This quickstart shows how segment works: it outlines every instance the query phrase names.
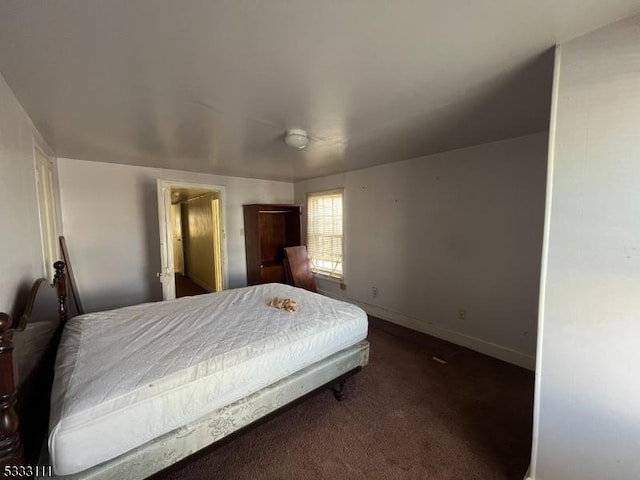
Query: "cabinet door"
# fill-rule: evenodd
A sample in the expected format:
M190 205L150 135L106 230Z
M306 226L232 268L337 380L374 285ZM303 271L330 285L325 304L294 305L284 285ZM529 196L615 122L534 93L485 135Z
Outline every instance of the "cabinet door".
M284 272L284 268L282 264L276 265L269 265L261 267L261 283L284 283L285 277Z
M284 283L286 279L283 264L285 247L300 245L300 220L301 210L299 205L279 205L253 204L244 206L245 234L245 243L247 266L247 280L249 285L254 285L260 283Z

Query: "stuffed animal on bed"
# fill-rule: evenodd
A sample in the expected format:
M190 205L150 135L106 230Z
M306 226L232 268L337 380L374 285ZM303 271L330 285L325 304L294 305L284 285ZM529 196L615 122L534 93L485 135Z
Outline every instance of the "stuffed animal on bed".
M297 301L293 300L276 297L270 301L268 305L276 308L285 310L289 312L295 312L298 307Z

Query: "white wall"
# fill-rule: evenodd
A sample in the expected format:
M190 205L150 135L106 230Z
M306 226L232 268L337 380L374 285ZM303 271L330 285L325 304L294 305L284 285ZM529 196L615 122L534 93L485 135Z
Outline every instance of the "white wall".
M66 236L81 297L86 310L93 311L162 299L161 286L156 277L160 264L156 179L226 186L226 216L229 287L246 286L246 272L244 238L240 233L243 226L242 205L248 203L268 203L277 202L290 203L293 199L293 185L289 183L202 174L188 172L66 159L58 159L60 182L62 213Z
M305 204L306 193L343 186L345 190L346 257L345 264L346 297L358 302L374 315L469 347L532 369L534 364L547 154L547 133L532 135L298 183L295 187L295 202ZM319 280L319 288L337 296L341 294L337 284ZM457 319L458 308L466 309L467 318L463 321ZM371 291L372 286L379 287L379 296L373 299Z
M34 280L44 275L42 244L39 221L33 143L34 139L51 156L52 152L35 129L31 121L0 74L0 220L3 227L0 236L0 310L14 315L21 313L28 292Z
M633 17L562 45L557 66L550 153L550 197L541 300L539 360L532 466L532 476L537 480L574 479L587 480L640 478L640 383L638 371L640 358L640 17Z

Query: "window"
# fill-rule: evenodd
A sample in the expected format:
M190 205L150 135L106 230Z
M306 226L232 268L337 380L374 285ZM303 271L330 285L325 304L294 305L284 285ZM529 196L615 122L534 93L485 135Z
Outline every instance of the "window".
M307 201L307 247L313 273L339 279L343 279L343 192L342 189L309 194Z
M43 251L44 273L49 281L53 281L54 270L53 263L58 260L58 242L56 227L56 209L52 176L52 168L51 161L36 145L35 152L36 180Z

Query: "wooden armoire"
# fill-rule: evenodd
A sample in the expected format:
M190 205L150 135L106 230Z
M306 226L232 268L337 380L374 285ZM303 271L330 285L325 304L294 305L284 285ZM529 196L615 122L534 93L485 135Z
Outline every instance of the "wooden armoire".
M302 207L298 205L268 204L251 204L243 206L244 212L245 240L248 285L253 285L272 282L279 283L285 283L284 256L284 248L301 245L301 221Z

